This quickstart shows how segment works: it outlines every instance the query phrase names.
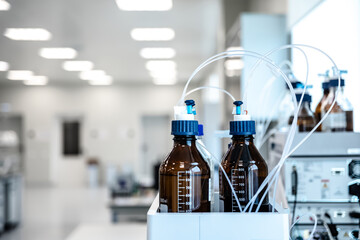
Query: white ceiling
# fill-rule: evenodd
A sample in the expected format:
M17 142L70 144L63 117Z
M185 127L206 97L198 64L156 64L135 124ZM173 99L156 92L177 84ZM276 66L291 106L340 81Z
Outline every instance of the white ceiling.
M8 61L12 70L32 70L37 75L44 75L49 77L49 84L87 84L78 78L78 72L65 72L61 66L63 60L49 60L38 56L38 50L42 47L74 47L78 52L77 60L89 60L94 62L96 69L105 70L109 75L113 76L116 83L133 84L151 83L151 79L145 67L146 60L141 58L139 54L140 49L144 47L173 47L177 53L174 59L178 67L178 79L183 82L199 64L206 58L216 52L217 31L219 27L219 0L173 0L173 9L165 12L127 12L119 10L114 0L7 0L11 5L11 11L0 11L0 61ZM166 42L136 42L130 36L130 30L136 27L170 27L174 29L176 34L174 40ZM24 41L13 41L3 36L5 29L11 27L23 27L44 28L52 33L52 40L40 42ZM22 83L6 79L6 72L0 72L0 84L7 85L21 85Z

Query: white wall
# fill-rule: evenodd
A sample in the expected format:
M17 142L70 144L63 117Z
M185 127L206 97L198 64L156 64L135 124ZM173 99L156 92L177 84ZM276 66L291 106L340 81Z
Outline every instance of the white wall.
M325 0L288 0L288 8L287 27L290 28L292 27L298 22L305 16L309 13L318 5Z
M53 183L59 185L75 185L84 183L86 174L85 161L86 157L94 156L99 158L104 166L110 163L120 164L126 162L132 163L135 169L139 169L139 163L141 143L141 115L168 114L172 117L174 105L180 96L182 87L120 87L116 86L108 87L49 87L36 87L0 88L0 103L7 102L11 104L13 111L21 113L24 117L25 145L25 154L24 164L27 183ZM77 160L63 158L60 153L59 132L57 128L60 116L81 116L83 120L82 145L85 155ZM35 133L34 137L30 138L31 132ZM173 138L169 135L169 142Z

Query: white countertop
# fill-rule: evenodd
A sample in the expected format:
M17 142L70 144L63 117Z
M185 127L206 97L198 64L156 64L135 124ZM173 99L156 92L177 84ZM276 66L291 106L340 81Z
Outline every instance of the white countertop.
M146 223L122 223L118 224L82 224L77 227L65 240L129 240L127 239L136 240L146 240Z

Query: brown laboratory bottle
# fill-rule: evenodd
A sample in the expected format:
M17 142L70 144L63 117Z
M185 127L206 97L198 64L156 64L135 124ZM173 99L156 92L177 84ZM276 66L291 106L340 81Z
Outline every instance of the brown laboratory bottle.
M198 133L198 122L194 120L174 120L172 123L172 135L174 135L174 143L172 151L162 163L159 172L160 177L159 186L159 212L177 212L181 213L190 212L210 212L210 200L211 196L210 191L210 167L201 155L196 146L196 136ZM195 103L191 100L185 101L188 106Z
M322 107L322 117L329 110L335 99L336 94L337 90L338 92L337 98L333 107L328 116L324 121L322 125L323 125L323 131L330 132L346 131L353 132L353 108L350 102L346 96L344 92L345 80L343 79L340 80L340 84L337 77L334 78L329 81L330 90L329 94L324 103ZM340 71L340 73L346 73L346 71Z
M303 100L300 106L299 112L298 115L297 124L299 132L308 132L312 130L315 127L316 123L315 117L313 113L310 108L311 98L310 94L305 93L303 97ZM301 97L302 94L296 94L296 98L299 104ZM289 124L292 124L292 122L294 118L293 114L289 119Z
M322 106L324 105L325 101L329 94L329 82L323 82L322 85L323 91L323 95L321 99L317 105L315 109L315 115L316 123L319 123L322 117ZM322 130L322 123L316 130L316 131L321 132Z
M240 116L239 119L230 122L230 133L232 136L232 143L226 154L224 156L221 165L225 172L225 174L220 167L219 174L219 184L220 206L220 211L229 212L240 212L236 198L237 198L243 211L248 203L256 193L268 174L268 168L266 163L253 143L255 131L255 121L248 120L242 120ZM268 212L270 208L268 200L268 196L266 196L260 207L260 212ZM250 211L255 211L258 206L260 199L264 196L266 187L265 187L256 198L254 206ZM241 105L241 101L233 102L237 107ZM235 195L230 186L230 183L234 190Z

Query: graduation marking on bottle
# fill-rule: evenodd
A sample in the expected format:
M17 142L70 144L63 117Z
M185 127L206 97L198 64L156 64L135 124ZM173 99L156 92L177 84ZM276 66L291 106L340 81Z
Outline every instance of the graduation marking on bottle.
M191 171L179 171L177 177L178 193L178 197L177 201L178 205L178 212L191 212L192 210L192 180Z
M238 198L239 202L243 202L246 201L246 182L245 184L246 173L245 169L241 167L241 168L231 170L231 182L236 194L235 196L232 192L232 212L239 212L239 207L236 200L236 196Z

